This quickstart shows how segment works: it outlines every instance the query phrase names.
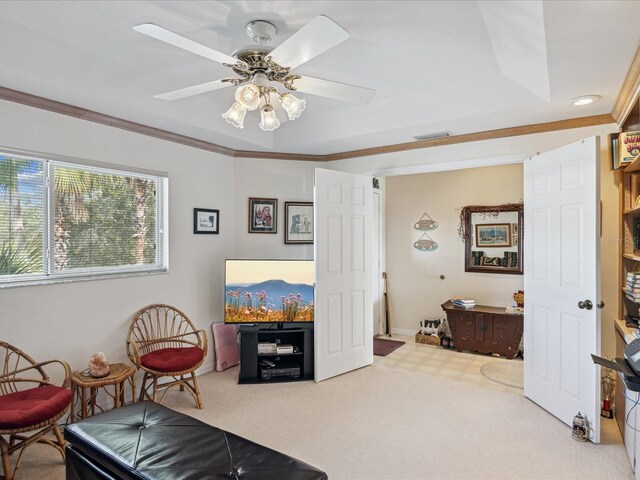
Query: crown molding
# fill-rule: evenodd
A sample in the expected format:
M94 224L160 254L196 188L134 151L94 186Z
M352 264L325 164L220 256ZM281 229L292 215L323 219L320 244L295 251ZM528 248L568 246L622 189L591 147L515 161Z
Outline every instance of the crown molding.
M232 157L241 157L292 160L323 161L326 157L322 155L294 154L275 152L265 152L236 150L213 143L134 122L61 102L0 86L0 99L9 101L61 114L105 125L148 136L224 155Z
M629 115L640 93L640 44L639 44L620 91L612 112L612 116L619 126L623 124Z
M541 133L560 130L586 127L612 123L616 123L610 114L598 115L520 126L472 133L419 141L363 149L331 154L326 156L328 161L340 160L352 158L413 150L448 145L495 139Z
M616 122L611 114L606 114L535 124L471 133L442 138L403 143L322 155L242 150L237 150L202 140L149 126L57 101L0 86L0 100L5 100L93 122L160 139L236 158L250 158L307 161L324 162L441 146L540 133L599 125Z

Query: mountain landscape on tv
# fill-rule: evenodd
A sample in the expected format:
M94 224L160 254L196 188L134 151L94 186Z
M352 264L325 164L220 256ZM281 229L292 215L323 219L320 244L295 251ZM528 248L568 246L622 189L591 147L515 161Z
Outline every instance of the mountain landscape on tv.
M314 293L312 285L304 284L292 284L280 279L275 279L253 284L231 284L226 286L225 297L225 322L251 323L264 322L306 322L313 321L314 308L313 299Z

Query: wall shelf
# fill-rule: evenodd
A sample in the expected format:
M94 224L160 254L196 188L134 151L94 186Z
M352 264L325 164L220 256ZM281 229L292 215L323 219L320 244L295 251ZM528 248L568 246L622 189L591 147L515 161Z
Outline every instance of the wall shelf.
M640 214L640 206L637 206L637 207L626 210L623 213L623 215L635 215Z
M631 173L640 171L640 155L637 155L634 159L634 160L629 163L623 170L626 173Z

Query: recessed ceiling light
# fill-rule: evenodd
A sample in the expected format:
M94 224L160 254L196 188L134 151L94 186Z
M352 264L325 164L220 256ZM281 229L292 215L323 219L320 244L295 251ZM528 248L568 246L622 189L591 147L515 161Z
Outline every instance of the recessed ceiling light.
M597 101L601 98L599 95L585 95L587 96L582 96L572 99L570 103L571 104L575 106L580 106L587 105L593 103Z

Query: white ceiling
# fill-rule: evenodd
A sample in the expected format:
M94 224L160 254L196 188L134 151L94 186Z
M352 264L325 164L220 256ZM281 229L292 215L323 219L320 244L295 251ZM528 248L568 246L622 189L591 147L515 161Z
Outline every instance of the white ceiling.
M411 141L413 136L447 130L453 135L600 114L610 114L640 39L640 1L631 1L229 1L0 1L0 85L236 149L321 154ZM131 26L151 22L227 54L251 43L243 29L250 20L263 19L272 22L279 31L271 45L277 46L318 14L326 14L350 33L352 38L296 69L297 73L374 88L378 93L368 105L353 105L305 94L307 109L296 122L284 122L276 132L262 132L257 126L258 112L248 112L243 131L233 128L220 117L233 101L233 89L225 89L171 102L154 99L152 95L229 76L229 68L133 32ZM586 94L602 95L600 102L584 107L569 106L569 99Z

